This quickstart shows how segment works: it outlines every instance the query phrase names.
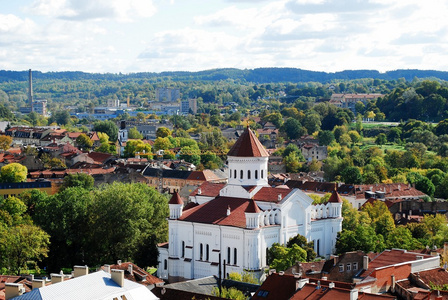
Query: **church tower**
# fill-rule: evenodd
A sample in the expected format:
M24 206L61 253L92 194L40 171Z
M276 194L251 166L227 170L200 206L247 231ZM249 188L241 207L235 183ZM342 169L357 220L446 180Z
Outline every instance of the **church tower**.
M229 178L228 185L251 186L268 186L268 160L269 154L249 127L248 126L228 153Z

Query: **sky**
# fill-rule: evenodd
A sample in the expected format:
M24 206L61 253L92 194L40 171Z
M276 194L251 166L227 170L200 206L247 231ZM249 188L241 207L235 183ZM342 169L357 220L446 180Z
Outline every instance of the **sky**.
M384 71L400 69L412 69L448 71L448 1L441 0L202 0L0 0L0 70L77 71L100 73L120 73L179 71L195 71L224 68L252 69L262 67L287 67L329 72L364 69Z

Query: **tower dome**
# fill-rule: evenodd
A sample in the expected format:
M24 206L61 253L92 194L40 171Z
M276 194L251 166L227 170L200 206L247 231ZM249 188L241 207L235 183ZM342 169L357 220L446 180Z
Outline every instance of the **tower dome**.
M247 127L228 153L229 177L228 185L235 185L251 186L255 185L268 185L267 175L268 160L269 154L249 127Z

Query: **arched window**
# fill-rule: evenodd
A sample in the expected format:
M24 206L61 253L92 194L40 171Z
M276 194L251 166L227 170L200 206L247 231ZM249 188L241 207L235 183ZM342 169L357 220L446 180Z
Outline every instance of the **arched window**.
M183 258L185 255L185 243L183 240L182 242L181 257Z
M230 172L229 177L232 178L232 170L230 168Z
M251 179L251 172L249 169L247 172L247 179Z
M241 170L240 173L240 179L243 179L243 170Z
M234 177L236 180L237 176L237 170L234 170Z
M264 170L261 170L261 179L263 179L264 175L264 171L263 173Z
M258 170L255 170L255 179L258 179Z
M164 270L167 270L167 261L165 258L164 263Z
M237 265L237 248L234 248L234 265Z
M203 260L203 245L201 242L200 247L200 255L199 259L202 260Z
M229 247L227 247L227 264L230 264L231 260L231 248Z
M206 261L209 261L209 244L207 244L206 247Z

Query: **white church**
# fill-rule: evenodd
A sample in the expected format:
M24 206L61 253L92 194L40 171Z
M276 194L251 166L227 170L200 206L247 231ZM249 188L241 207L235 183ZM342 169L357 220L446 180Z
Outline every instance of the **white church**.
M306 237L308 241L314 241L315 250L318 256L326 257L334 252L337 234L342 228L342 200L335 191L326 204L312 205L313 200L300 190L282 186L274 188L269 186L267 176L269 155L252 131L247 128L228 153L229 180L227 184L222 184L205 182L190 195L190 202L185 206L179 195L175 193L169 203L170 214L169 219L169 242L159 245L159 261L158 276L171 282L204 277L214 275L218 276L219 268L219 254L221 254L221 265L223 273L225 264L225 275L232 272L241 273L245 271L253 272L255 276L261 276L267 265L267 249L275 243L286 244L290 238L300 234Z

